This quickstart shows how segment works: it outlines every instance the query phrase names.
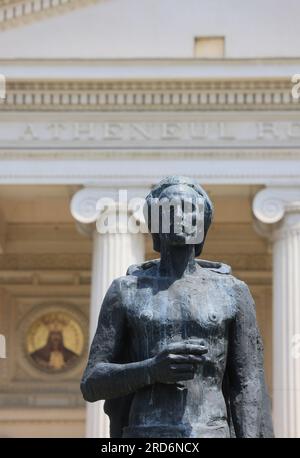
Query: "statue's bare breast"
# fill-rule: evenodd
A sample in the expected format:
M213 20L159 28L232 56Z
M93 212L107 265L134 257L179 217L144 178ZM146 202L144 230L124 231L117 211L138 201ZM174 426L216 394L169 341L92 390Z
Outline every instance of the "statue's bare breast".
M208 351L203 360L197 367L194 379L176 384L156 384L138 391L135 395L132 404L130 416L130 424L142 427L157 423L157 417L165 427L176 424L191 428L191 436L195 428L195 435L199 434L199 428L221 428L226 436L226 408L222 393L222 382L226 364L228 340L228 327L234 315L235 305L231 289L222 287L222 279L216 274L201 271L201 274L184 278L171 283L166 279L148 276L139 277L137 281L130 281L126 301L126 315L130 333L129 351L132 361L139 361L153 356L170 344L177 342L198 343L206 346ZM211 404L210 399L215 400Z

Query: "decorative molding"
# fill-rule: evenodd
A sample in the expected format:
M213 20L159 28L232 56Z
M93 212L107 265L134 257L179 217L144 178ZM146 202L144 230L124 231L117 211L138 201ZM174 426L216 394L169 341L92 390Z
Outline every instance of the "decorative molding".
M15 285L29 285L40 286L63 285L68 285L72 286L85 285L90 284L91 276L90 270L80 271L73 271L68 269L68 271L64 270L57 270L53 271L49 270L0 270L0 286ZM29 254L28 256L33 256Z
M119 169L113 174L106 173L101 164L111 160L110 166L119 161L127 160L129 164L135 161L139 161L142 169L146 161L166 162L190 160L197 161L215 161L221 164L231 161L239 161L229 170L221 174L222 165L204 172L204 168L195 174L195 167L187 173L204 182L216 184L242 184L253 178L254 179L246 184L265 184L273 180L287 182L291 179L300 177L300 170L297 166L300 159L300 145L267 146L262 148L261 146L227 145L210 146L212 145L178 146L174 145L166 148L162 146L129 146L110 148L112 147L82 145L76 149L64 146L51 148L45 140L45 145L38 147L24 145L17 148L6 146L0 146L0 158L5 164L0 170L0 184L58 184L87 185L93 182L109 188L134 186L140 187L144 183L147 188L159 179L160 175L143 174L121 175ZM244 160L255 161L259 164L267 163L271 165L268 170L263 166L252 171L242 168ZM41 173L24 173L24 168L18 169L18 163L21 159L29 164L34 159L31 170L40 169ZM57 171L52 174L48 172L52 167L45 167L45 173L39 165L47 160L49 164L57 162ZM280 162L296 161L296 167L290 167L286 164L287 173L279 173ZM80 161L84 167L77 167L70 161ZM90 171L87 161L92 161L97 167L92 167ZM66 161L66 169L59 165L59 161ZM277 168L272 166L272 161L279 161ZM14 167L10 167L12 161L14 161ZM88 169L85 174L84 169ZM41 162L38 166L37 161Z
M85 409L83 408L74 409L74 408L66 409L68 408L58 409L60 408L52 409L43 409L31 408L25 409L21 408L17 409L11 409L9 408L5 409L3 407L0 411L0 423L20 423L25 422L46 424L51 423L68 423L83 422L85 419Z
M68 164L71 170L67 170L61 164L57 165L50 161L44 161L43 167L35 160L27 162L25 171L23 161L5 164L1 170L0 177L0 184L77 184L87 185L91 183L97 183L104 188L108 187L113 189L124 188L132 188L146 186L150 187L165 176L166 166L174 175L181 174L188 175L205 184L218 185L228 184L232 185L239 184L265 185L267 183L277 185L289 183L300 184L300 172L299 163L294 165L295 161L288 162L266 161L228 161L224 160L216 161L201 161L201 157L196 161L182 163L183 161L174 162L174 158L170 156L168 161L158 162L153 170L153 163L146 162L142 165L139 163L135 165L149 170L149 174L134 172L122 175L116 170L115 174L104 174L101 163L93 161L77 164ZM53 172L49 173L51 167ZM198 173L194 172L198 169Z
M40 254L42 253L34 254L26 253L24 254L4 254L0 256L0 272L7 272L8 270L18 272L31 270L34 271L47 270L52 271L56 274L55 270L62 271L75 271L90 270L91 266L91 254L78 253L74 254L62 254L56 253ZM39 278L43 278L42 272L39 272Z
M26 385L26 389L20 392L20 388L19 383L10 386L9 392L0 393L0 410L7 408L28 408L32 407L39 408L47 408L55 406L55 409L60 408L72 408L84 406L84 402L81 394L75 394L78 390L78 385L79 381L73 382L69 381L65 382L68 386L70 392L66 394L64 387L59 387L60 392L54 396L50 389L53 389L53 384L47 384L47 389L44 381L43 385L48 391L48 393L40 392L40 382L31 380L29 377L26 383L34 390L34 394L28 390ZM21 383L24 385L24 377Z
M0 104L1 111L62 111L67 110L115 112L122 111L166 111L170 110L195 112L200 111L229 111L296 110L300 109L300 102L292 98L291 83L287 78L276 80L269 79L253 80L198 80L166 81L162 80L144 81L88 81L78 82L70 80L66 81L17 81L7 78L7 96L5 101Z
M73 9L83 7L89 4L95 3L100 0L9 0L1 2L0 11L0 31L10 28L23 25L39 19L46 18L73 10Z

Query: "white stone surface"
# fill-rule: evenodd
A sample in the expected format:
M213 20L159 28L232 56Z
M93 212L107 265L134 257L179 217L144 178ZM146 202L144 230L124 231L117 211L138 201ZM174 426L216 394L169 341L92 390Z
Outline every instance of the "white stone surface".
M38 82L44 80L48 82L52 80L83 81L87 82L95 80L106 81L121 81L134 80L145 81L150 79L163 80L203 80L213 82L221 79L256 78L272 79L277 78L284 78L290 80L294 74L299 74L299 54L291 58L268 58L260 59L256 58L248 59L243 56L239 58L213 59L175 58L170 57L150 59L145 58L107 59L90 59L83 57L79 59L50 59L48 55L44 58L37 58L27 59L25 66L21 56L9 59L2 55L0 50L0 73L5 75L7 79L34 81ZM3 32L0 36L2 40L7 32Z
M299 55L299 46L300 32L298 24L298 18L300 14L300 3L296 0L253 0L249 3L238 0L189 0L185 1L163 0L99 0L95 5L83 6L57 16L44 16L31 23L6 30L2 33L0 57L44 58L46 56L50 58L100 58L151 57L193 57L194 36L225 36L225 57L268 57L277 56L286 57Z
M299 282L300 276L300 187L292 188L267 188L256 195L253 206L255 216L263 223L272 224L271 238L273 242L273 413L275 433L276 437L295 438L300 436L300 286Z

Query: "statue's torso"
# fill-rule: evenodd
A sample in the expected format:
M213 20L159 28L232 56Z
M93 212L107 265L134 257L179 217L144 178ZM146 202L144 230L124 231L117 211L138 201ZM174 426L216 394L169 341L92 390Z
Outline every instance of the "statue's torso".
M122 299L125 310L128 329L128 348L130 361L140 361L156 355L168 344L175 342L200 342L207 346L208 352L203 363L198 366L193 380L172 384L155 384L140 390L134 395L130 410L129 423L126 434L136 436L140 434L144 436L156 435L157 426L161 434L171 437L168 430L172 430L173 437L194 437L224 437L229 436L226 407L222 392L222 382L226 364L228 341L228 329L235 312L235 300L230 281L224 276L201 268L197 273L171 283L169 279L157 276L155 269L137 277L127 277L125 288L122 288Z

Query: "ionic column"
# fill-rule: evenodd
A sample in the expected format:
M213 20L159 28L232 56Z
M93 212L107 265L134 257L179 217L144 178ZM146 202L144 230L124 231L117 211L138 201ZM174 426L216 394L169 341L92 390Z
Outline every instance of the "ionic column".
M140 233L132 233L128 231L127 221L129 216L126 204L111 203L105 207L105 213L97 210L97 203L102 196L97 188L87 188L77 192L72 198L71 207L72 215L80 225L80 231L92 232L93 242L92 269L90 313L90 343L94 336L101 306L104 296L113 279L125 275L129 265L142 262L144 258L144 236ZM87 404L86 437L94 438L109 437L109 420L103 410L104 401ZM106 233L98 232L105 226Z
M273 413L275 433L276 437L282 437L291 438L300 437L300 291L300 187L270 187L259 192L256 196L253 203L253 210L256 217L259 221L269 227L269 236L273 243Z

